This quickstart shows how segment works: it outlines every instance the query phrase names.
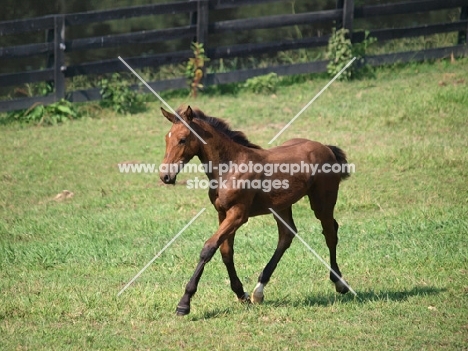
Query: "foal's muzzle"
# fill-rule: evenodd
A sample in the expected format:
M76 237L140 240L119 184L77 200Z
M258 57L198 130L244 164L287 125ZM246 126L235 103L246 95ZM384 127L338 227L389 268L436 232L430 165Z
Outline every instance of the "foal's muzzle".
M172 176L171 175L166 173L167 174L162 174L160 175L160 179L166 184L175 184L176 180L176 175Z
M184 163L181 161L177 163L166 163L163 161L159 170L160 179L166 184L175 184L178 173L183 169Z

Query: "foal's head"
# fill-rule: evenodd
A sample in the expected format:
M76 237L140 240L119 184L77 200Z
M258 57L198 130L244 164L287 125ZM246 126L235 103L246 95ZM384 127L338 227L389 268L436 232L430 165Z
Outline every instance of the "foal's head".
M167 184L171 184L175 183L177 175L184 165L188 162L196 155L199 150L199 140L197 137L187 125L192 126L192 121L195 116L195 114L189 105L186 107L180 107L177 111L178 116L161 108L162 114L173 124L170 130L166 135L165 139L166 145L166 149L163 164L165 165L165 169L160 172L160 177L163 182Z

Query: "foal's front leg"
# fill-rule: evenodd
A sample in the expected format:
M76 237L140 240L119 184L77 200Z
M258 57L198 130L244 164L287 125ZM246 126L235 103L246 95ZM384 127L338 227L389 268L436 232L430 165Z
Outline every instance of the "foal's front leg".
M226 218L223 220L215 234L209 239L205 243L200 255L200 259L193 275L187 285L186 284L185 292L178 305L176 311L177 315L186 315L190 313L190 303L192 296L196 293L198 284L204 269L206 263L210 261L216 251L223 242L233 237L236 231L242 224L246 222L248 217L244 208L244 206L239 205L234 207L233 207L226 212Z
M250 295L246 292L245 292L242 284L237 274L234 263L234 248L233 250L234 243L234 239L235 233L227 239L221 244L220 248L220 252L228 273L230 281L231 289L235 293L237 297L240 302L250 302Z
M250 297L248 293L244 291L243 286L237 274L234 263L234 246L235 232L225 240L220 246L220 251L222 258L224 264L225 264L228 274L232 291L236 294L237 298L242 302L250 302ZM218 212L219 225L225 220L226 216L225 212Z

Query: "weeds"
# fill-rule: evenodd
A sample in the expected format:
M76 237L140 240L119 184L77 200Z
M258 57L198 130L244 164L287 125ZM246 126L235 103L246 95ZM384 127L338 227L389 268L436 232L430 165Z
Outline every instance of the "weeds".
M203 89L203 85L201 82L203 78L204 74L205 64L209 59L205 54L203 43L194 42L191 46L194 56L188 60L186 67L186 76L189 80L190 94L191 97L196 98L197 94L199 90Z
M63 99L55 103L46 106L39 102L34 104L28 109L9 112L7 115L7 119L9 120L40 125L56 125L80 117L80 115L74 105L68 101Z
M45 96L53 92L54 90L54 86L53 82L47 81L42 82L24 84L24 87L19 87L15 88L14 92L14 96L19 97Z
M372 66L365 64L365 57L368 46L375 42L376 39L368 36L369 32L366 31L363 42L353 44L349 37L349 31L346 29L333 30L328 44L327 57L330 61L327 67L327 72L332 76L334 76L340 72L353 57L356 57L356 63L343 72L338 79L345 81L361 77L372 74Z
M243 86L244 90L250 91L254 93L259 93L268 94L275 93L279 84L280 80L277 74L272 72L266 75L259 76L248 79Z
M131 114L145 111L146 109L144 98L142 95L129 88L127 81L121 79L120 73L113 73L110 79L106 78L100 81L102 99L100 102L100 106L104 108L110 108L120 114L130 113Z

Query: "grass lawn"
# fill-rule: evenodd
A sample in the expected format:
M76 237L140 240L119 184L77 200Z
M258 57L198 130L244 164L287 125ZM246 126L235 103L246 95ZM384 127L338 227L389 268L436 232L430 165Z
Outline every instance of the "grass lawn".
M338 295L328 279L328 270L296 239L281 261L265 291L265 302L261 305L239 305L230 289L227 274L219 254L208 264L192 303L192 313L184 318L174 316L175 308L196 265L203 243L217 229L217 216L204 190L189 190L184 183L194 175L180 174L177 186L163 186L157 174L119 174L117 163L128 162L160 163L164 153L164 136L171 126L159 112L160 102L151 103L148 112L131 116L117 116L105 109L97 118L85 118L56 127L38 127L13 124L0 126L0 350L150 350L304 350L308 349L333 350L468 350L468 59L379 69L375 78L348 83L335 82L275 141L274 146L294 137L304 137L343 148L357 171L341 185L335 216L340 224L338 258L342 273L359 296ZM283 84L274 95L256 95L244 92L229 95L201 94L196 101L169 96L168 102L173 108L186 101L209 114L227 119L233 127L244 131L252 142L264 146L328 81L319 77L292 84ZM250 292L276 247L277 233L273 216L253 218L236 235L236 267L246 289ZM304 198L293 207L299 234L327 261L329 254L318 223ZM204 207L208 208L119 298L116 293L177 233ZM58 200L53 198L65 189L74 193L72 198Z

